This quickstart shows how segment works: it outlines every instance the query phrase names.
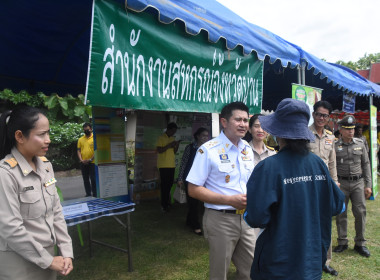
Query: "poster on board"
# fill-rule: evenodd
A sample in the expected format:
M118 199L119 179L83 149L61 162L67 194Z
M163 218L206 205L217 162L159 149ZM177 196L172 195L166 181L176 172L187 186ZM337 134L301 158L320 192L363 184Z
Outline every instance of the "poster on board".
M97 186L100 199L101 198L105 198L117 201L129 202L130 200L128 188L128 179L126 155L125 132L125 126L124 109L120 109L97 107L93 107L94 146L95 150L95 159L97 178Z
M298 100L304 101L308 104L310 111L311 115L313 111L313 107L315 103L321 100L322 94L322 89L312 87L293 83L292 86L292 98ZM313 122L312 116L311 116L309 122L310 126Z

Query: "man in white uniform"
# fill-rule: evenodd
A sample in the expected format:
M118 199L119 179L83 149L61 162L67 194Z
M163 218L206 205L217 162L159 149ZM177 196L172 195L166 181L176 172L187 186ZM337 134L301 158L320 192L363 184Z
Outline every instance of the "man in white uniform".
M236 279L250 280L250 269L252 264L256 238L254 229L249 227L244 220L242 215L246 206L246 184L254 168L253 153L248 143L241 139L246 133L248 128L249 114L248 106L241 102L234 102L225 106L222 110L220 119L223 130L219 136L203 144L198 150L192 167L186 179L189 183L188 187L189 195L205 203L205 211L203 219L203 229L205 237L208 241L209 245L210 279L221 280L226 280L231 259L236 267Z

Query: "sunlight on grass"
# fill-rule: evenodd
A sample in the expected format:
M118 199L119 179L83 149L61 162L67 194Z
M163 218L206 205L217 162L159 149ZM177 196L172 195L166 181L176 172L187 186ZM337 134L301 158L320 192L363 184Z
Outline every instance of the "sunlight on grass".
M132 255L134 271L128 273L128 259L126 254L103 247L94 245L94 257L90 259L87 243L84 247L80 246L75 227L68 228L73 239L75 257L74 264L74 270L68 277L59 277L59 279L103 280L195 280L208 279L208 247L204 238L193 234L185 225L186 205L175 204L171 212L165 214L161 214L159 201L143 201L136 208L135 212L131 213L132 233ZM367 201L367 225L366 230L367 246L371 252L371 258L362 257L353 251L354 241L354 219L349 205L349 223L348 227L349 241L349 249L340 254L333 253L333 258L331 265L339 272L339 276L335 277L324 274L322 279L369 280L380 279L380 201L380 196L374 201ZM92 222L94 238L126 248L125 232L110 216ZM333 219L333 246L337 246L335 219ZM232 264L227 279L234 279L235 269ZM87 235L87 226L82 226L83 236L86 243ZM125 221L125 216L121 219Z

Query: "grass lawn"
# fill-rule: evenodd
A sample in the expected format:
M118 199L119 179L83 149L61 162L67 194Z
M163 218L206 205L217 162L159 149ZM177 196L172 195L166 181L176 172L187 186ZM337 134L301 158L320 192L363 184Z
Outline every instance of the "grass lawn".
M68 228L73 239L75 259L74 264L74 270L68 277L59 277L59 279L79 279L84 280L88 279L95 280L99 279L160 280L208 279L208 247L204 238L193 234L185 225L186 205L175 204L170 212L165 214L161 213L159 201L142 201L136 208L135 212L131 213L132 235L132 255L134 271L129 273L127 254L97 245L93 245L94 257L90 258L87 243L84 247L80 246L75 226ZM367 246L372 254L370 258L361 257L353 249L354 226L352 213L349 209L349 249L340 254L333 253L333 259L331 264L339 273L338 278L324 274L322 279L354 279L369 280L380 279L380 196L374 201L367 201L367 225L366 236L368 241ZM126 240L123 229L110 216L93 221L92 225L94 238L126 248ZM333 246L337 246L335 220L334 218L333 227ZM87 225L82 225L83 236L86 244L87 236ZM232 264L228 279L234 279L234 268ZM126 221L125 215L120 218Z

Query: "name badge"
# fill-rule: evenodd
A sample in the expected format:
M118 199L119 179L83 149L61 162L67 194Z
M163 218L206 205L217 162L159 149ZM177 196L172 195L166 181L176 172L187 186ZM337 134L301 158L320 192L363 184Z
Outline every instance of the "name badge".
M25 193L27 191L34 190L34 187L32 186L27 186L29 187L24 187L23 190Z
M230 161L227 154L223 154L219 155L219 156L222 163L229 163Z

